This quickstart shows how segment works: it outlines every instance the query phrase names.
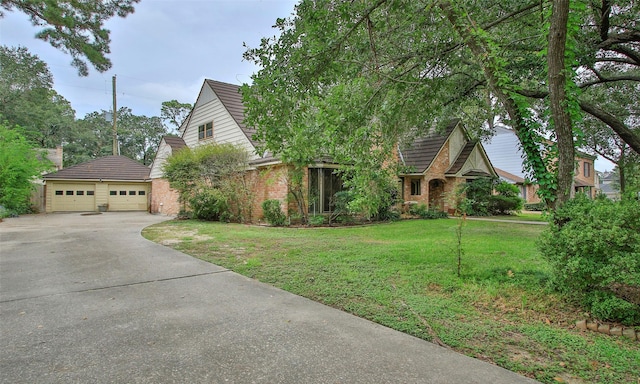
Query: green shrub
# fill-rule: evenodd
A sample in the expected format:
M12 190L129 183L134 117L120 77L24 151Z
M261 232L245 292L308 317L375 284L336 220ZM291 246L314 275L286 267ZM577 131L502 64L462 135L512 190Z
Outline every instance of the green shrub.
M409 212L411 215L420 217L422 219L431 219L448 218L448 213L434 209L430 209L426 204L422 203L413 205L409 208Z
M492 215L504 215L508 214L522 210L523 205L523 201L520 197L516 196L510 196L494 195L489 198L489 210Z
M196 191L190 200L189 203L193 211L193 217L197 219L211 221L229 221L230 218L229 205L226 198L222 192L217 189L209 188L203 188Z
M640 311L637 305L622 299L609 292L598 291L585 299L590 309L591 313L595 318L608 320L619 321L627 325L636 325L640 324Z
M567 203L550 216L552 221L540 238L539 245L542 254L550 263L553 269L553 283L556 289L576 298L596 316L604 320L621 321L628 324L639 321L640 314L640 204L636 201L624 201L616 202L606 199L590 200L582 194Z
M524 210L531 211L545 211L547 207L546 204L542 203L525 203L524 206Z
M286 217L281 208L279 200L271 199L263 201L262 205L263 213L265 220L270 224L274 226L283 226L286 221Z
M321 215L315 215L309 217L309 224L313 226L318 226L323 225L325 221L325 217Z

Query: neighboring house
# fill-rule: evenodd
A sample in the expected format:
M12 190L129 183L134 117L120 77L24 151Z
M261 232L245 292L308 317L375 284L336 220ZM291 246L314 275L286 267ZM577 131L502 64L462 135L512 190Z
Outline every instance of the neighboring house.
M496 127L496 132L484 146L487 154L496 171L502 180L516 185L520 190L520 196L524 199L526 203L539 203L541 200L537 193L538 187L535 183L530 180L524 172L524 157L519 140L513 130L505 127ZM596 179L594 165L595 157L576 150L576 170L574 178L574 184L575 192L579 193L581 192L586 194L590 197L595 197L596 191Z
M45 206L47 213L52 212L72 211L81 212L104 211L147 211L149 206L148 202L150 187L149 168L135 161L124 156L107 156L44 175L46 201Z
M605 195L610 199L615 200L620 200L620 194L619 189L613 185L619 185L619 181L617 175L612 171L608 172L604 172L599 175L599 181L600 179L599 188L599 192Z
M453 202L451 198L458 184L482 177L498 177L480 142L476 140L472 140L457 118L450 123L443 134L432 133L424 137L417 138L409 145L404 148L399 148L398 154L399 160L404 167L410 168L409 172L400 175L401 183L401 195L406 204L419 203L427 204L430 208L443 211L451 211Z
M254 221L262 216L261 202L268 199L280 200L283 211L288 214L297 208L288 202L289 188L289 166L268 155L261 157L255 153L257 144L253 139L254 130L244 125L244 107L238 86L211 80L205 80L191 113L180 128L181 138L165 137L161 143L151 168L150 176L152 180L151 212L175 215L181 208L177 201L178 194L170 188L167 180L163 178L163 166L167 157L184 147L194 148L200 145L211 143L231 143L245 148L251 154L248 173L253 185L252 217ZM399 175L402 182L402 196L408 201L425 203L437 209L446 210L450 207L445 196L454 190L457 184L482 176L496 175L480 143L471 141L461 124L456 120L451 123L444 134L432 134L419 139L405 148L398 148L398 158L411 172ZM342 188L342 182L334 170L339 166L327 160L319 160L307 167L304 180L306 190L311 198L307 205L310 214L330 213L333 194Z

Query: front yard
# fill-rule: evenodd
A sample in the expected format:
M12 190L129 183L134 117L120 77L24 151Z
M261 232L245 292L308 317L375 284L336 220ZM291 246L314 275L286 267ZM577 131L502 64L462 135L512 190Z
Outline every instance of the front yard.
M462 277L457 276L457 220L414 220L347 228L276 228L192 221L170 221L149 227L142 233L147 238L269 284L398 330L451 348L462 353L490 362L546 383L640 383L640 343L623 338L576 330L575 322L588 316L547 289L548 267L536 250L535 241L544 226L493 222L465 221L462 230Z

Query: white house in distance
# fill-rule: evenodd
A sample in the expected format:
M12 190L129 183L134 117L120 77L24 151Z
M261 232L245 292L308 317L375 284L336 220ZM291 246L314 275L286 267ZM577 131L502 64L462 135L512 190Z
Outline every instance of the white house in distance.
M484 143L485 150L490 160L501 179L518 186L520 190L520 196L524 199L526 203L539 203L540 199L537 194L538 186L527 179L527 175L524 172L524 155L518 138L512 129L498 126L495 130L495 134L488 142ZM596 173L594 167L594 163L595 157L578 151L576 153L576 167L574 179L575 191L586 193L589 197L594 197L596 192Z

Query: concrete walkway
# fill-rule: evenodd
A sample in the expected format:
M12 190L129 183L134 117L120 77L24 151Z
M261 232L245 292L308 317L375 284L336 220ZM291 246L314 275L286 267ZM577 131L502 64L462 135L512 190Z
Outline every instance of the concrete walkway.
M143 239L140 235L141 228L167 218L140 213L109 213L85 216L76 213L25 216L0 222L0 383L470 383L535 383L519 375L258 282Z

